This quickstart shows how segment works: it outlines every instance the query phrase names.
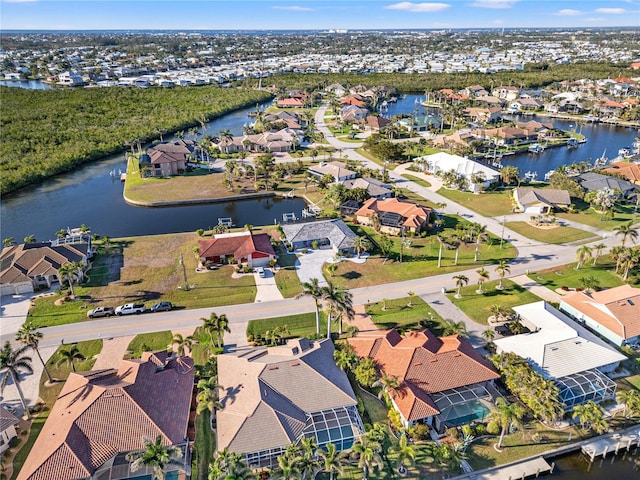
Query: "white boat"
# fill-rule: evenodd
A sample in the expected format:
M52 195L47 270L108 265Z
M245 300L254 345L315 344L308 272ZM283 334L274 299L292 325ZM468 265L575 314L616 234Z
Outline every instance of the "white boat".
M533 143L535 144L531 144L528 148L528 151L531 153L540 153L544 151L544 147L538 143Z
M549 181L551 177L555 172L555 170L550 170L545 174L544 179L545 181Z
M524 176L526 180L526 181L531 182L536 180L537 178L537 172L527 171Z
M623 157L627 157L631 155L631 150L628 148L622 148L618 150L618 156Z
M577 139L572 137L568 139L567 144L566 144L568 148L573 148L578 146L579 144Z

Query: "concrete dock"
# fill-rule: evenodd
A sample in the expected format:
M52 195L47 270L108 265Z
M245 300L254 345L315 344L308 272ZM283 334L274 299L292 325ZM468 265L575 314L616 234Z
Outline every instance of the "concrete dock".
M552 468L544 458L540 456L502 467L499 469L483 473L478 473L470 477L476 480L517 480L530 478L551 472Z
M640 427L638 430L624 433L623 434L615 433L604 436L602 436L595 440L582 445L581 451L589 457L591 461L600 456L605 457L608 453L612 453L616 454L621 451L630 450L631 448L640 444Z

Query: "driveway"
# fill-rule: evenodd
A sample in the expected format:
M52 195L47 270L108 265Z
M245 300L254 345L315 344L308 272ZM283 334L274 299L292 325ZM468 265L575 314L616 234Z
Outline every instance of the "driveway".
M283 297L278 288L273 271L270 268L264 267L264 277L260 277L260 274L254 272L254 277L257 289L257 291L254 303L260 303L278 300L282 300Z
M302 284L307 282L316 277L320 286L328 285L323 274L323 266L326 262L334 257L334 252L330 249L319 249L317 250L308 250L307 253L299 255L295 266L297 274Z

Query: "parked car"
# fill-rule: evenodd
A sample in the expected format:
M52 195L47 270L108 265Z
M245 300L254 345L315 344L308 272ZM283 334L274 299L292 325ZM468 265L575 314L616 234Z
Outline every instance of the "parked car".
M117 307L115 310L115 314L119 316L123 315L134 314L140 314L145 312L146 308L144 304L129 303Z
M265 271L263 267L258 267L255 269L256 273L258 273L261 278L264 278L266 276Z
M114 308L112 307L97 307L87 312L87 317L90 318L108 317L115 314Z
M173 306L172 302L168 302L164 301L166 302L160 302L153 305L150 309L151 312L155 312L168 311L172 310Z

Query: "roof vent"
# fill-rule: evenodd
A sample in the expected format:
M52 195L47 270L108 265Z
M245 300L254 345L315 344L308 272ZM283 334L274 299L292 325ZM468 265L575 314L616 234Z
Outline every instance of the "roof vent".
M276 370L280 367L276 366L271 366L267 369L270 370Z
M432 363L434 363L438 361L437 358L434 358L429 361Z
M635 305L633 301L631 299L627 299L627 303L632 306L634 306Z
M422 362L416 362L415 361L414 366L421 366L422 364Z
M292 363L291 366L292 367L299 366L300 364L300 362L294 362L296 363Z
M557 351L558 349L558 347L553 347L552 346L551 351Z
M452 356L456 357L461 357L461 354L459 353L457 353Z

